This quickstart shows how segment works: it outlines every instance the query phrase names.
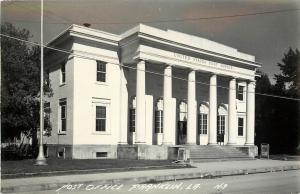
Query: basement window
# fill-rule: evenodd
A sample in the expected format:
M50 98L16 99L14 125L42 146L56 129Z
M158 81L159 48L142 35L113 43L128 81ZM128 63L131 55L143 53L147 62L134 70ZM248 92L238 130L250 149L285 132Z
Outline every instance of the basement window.
M60 158L65 158L65 148L59 148L59 150L57 152L57 157Z

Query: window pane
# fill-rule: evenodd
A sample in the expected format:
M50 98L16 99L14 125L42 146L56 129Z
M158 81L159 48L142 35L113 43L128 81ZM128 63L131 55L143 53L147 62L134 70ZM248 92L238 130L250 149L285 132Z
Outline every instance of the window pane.
M104 106L96 106L96 118L106 118L106 107Z
M97 71L106 72L106 63L98 61L97 64Z
M238 86L238 99L242 101L244 96L243 94L244 92L244 86Z
M61 119L61 131L66 131L66 119Z
M238 134L239 136L243 136L243 127L238 127Z
M101 71L101 63L97 62L97 71Z
M238 134L239 136L243 136L244 121L244 119L242 118L238 118Z
M106 81L106 77L105 73L101 72L97 72L97 81L104 82Z
M100 73L98 71L97 74L97 81L101 81Z
M105 119L101 119L100 122L101 122L101 126L100 131L105 131L106 129L106 125L105 127L106 121Z
M96 131L100 131L100 119L96 119Z
M66 118L66 106L64 105L62 106L61 107L61 117L62 119Z
M106 125L105 127L106 121L105 119L96 119L96 131L106 131Z
M238 126L243 126L243 118L238 118Z

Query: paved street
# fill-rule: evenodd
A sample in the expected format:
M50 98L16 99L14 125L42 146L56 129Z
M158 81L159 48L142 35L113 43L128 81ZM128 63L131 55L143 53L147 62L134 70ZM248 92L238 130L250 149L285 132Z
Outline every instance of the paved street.
M143 193L147 193L151 194L158 193L186 194L191 193L244 193L273 193L271 194L280 193L300 193L300 170L296 170L292 171L254 174L249 175L229 176L220 178L208 179L202 179L180 180L170 182L166 182L154 184L155 183L139 184L140 185L134 184L123 185L121 184L101 186L95 185L73 185L73 188L69 185L55 191L55 190L39 192L33 192L37 194L82 194L80 193L89 194L99 194L103 193L111 194L115 193L119 194L124 193L138 194ZM23 194L30 194L29 193L21 193Z

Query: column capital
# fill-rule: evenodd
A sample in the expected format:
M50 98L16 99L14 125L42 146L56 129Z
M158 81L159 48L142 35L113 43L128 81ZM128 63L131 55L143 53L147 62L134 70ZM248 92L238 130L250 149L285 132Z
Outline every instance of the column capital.
M196 70L192 68L188 67L187 66L186 70L188 73L188 74L192 72L196 72Z
M247 84L254 84L252 85L256 86L256 80L247 80Z
M235 76L228 76L230 80L238 80L239 78Z
M173 64L163 63L162 62L162 66L165 68L172 68L174 65Z
M220 74L213 72L208 72L209 77L214 76L218 76Z
M142 63L142 62L146 63L146 60L139 58L134 60L136 61L134 62L138 63Z

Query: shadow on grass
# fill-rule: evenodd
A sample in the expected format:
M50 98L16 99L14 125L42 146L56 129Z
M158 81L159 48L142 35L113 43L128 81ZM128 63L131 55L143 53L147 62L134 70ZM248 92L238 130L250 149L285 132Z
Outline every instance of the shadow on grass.
M13 161L3 161L1 165L2 169L2 174L1 178L5 179L10 178L16 178L38 176L45 176L64 175L71 174L94 173L102 173L117 172L145 170L175 169L180 168L191 168L191 165L182 164L178 164L172 163L172 160L136 160L114 159L68 159L48 158L46 166L36 166L34 159L21 160Z

